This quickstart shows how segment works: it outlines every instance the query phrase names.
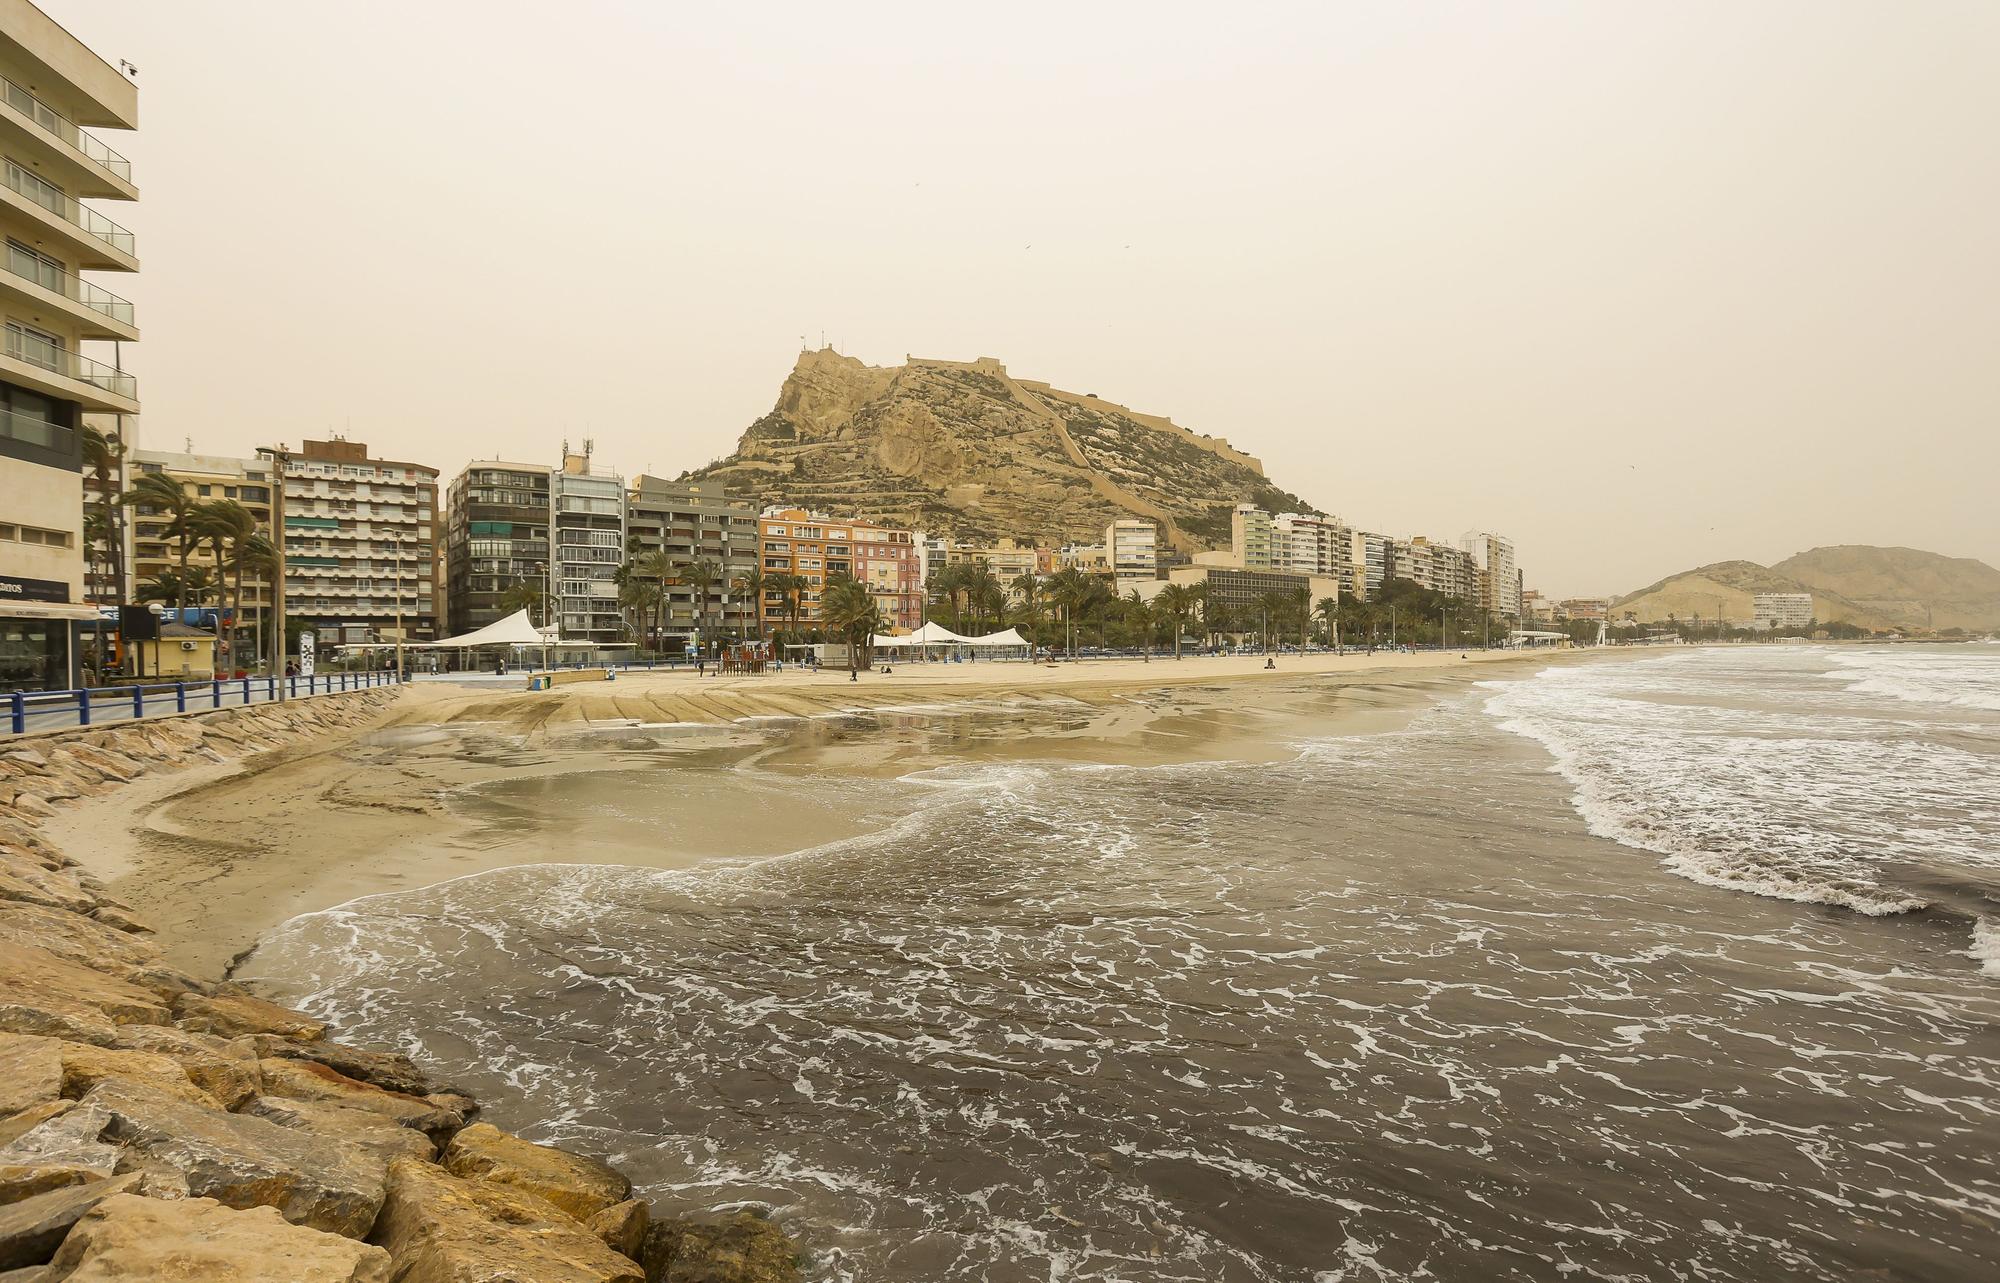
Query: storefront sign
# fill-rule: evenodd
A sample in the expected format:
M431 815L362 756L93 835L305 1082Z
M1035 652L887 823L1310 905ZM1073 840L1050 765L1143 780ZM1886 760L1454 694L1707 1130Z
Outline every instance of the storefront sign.
M23 601L65 603L69 602L69 585L65 582L0 576L0 607L10 601Z

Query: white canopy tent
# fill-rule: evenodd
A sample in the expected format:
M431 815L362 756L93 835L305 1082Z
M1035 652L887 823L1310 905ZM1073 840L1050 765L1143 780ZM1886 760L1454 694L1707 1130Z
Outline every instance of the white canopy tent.
M928 652L931 648L947 648L960 652L1029 651L1030 643L1013 628L977 637L962 635L934 621L909 634L897 636L877 634L872 639L872 646L875 650Z
M524 608L510 616L468 633L435 641L405 643L408 649L452 649L499 645L520 646L562 645L557 629L540 630L532 624L527 612Z

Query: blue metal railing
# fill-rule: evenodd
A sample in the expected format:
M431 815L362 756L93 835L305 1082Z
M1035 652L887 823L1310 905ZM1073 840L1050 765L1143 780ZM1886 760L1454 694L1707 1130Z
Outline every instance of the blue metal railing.
M398 683L402 678L390 670L317 673L309 677L249 677L111 686L47 692L14 691L6 697L10 733L18 735L30 730L92 725L261 703L382 687Z

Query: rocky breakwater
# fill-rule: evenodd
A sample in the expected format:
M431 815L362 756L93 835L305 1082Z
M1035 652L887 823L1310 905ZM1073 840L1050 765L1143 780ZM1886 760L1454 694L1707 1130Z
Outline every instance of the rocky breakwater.
M387 691L17 740L0 747L0 1283L164 1279L251 1283L768 1283L799 1278L796 1250L778 1229L757 1215L658 1216L615 1169L595 1159L532 1143L476 1120L479 1104L399 1054L344 1045L318 1020L267 1001L233 983L208 981L167 966L148 926L40 832L42 818L151 772L238 757L370 721L396 693Z

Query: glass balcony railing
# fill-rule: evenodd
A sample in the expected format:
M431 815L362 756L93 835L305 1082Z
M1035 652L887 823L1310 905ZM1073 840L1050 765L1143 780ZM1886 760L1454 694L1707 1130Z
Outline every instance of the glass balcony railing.
M73 429L12 411L0 411L0 436L42 448L69 450L74 434Z
M53 264L10 247L4 261L0 261L0 271L32 283L96 311L110 319L128 325L134 324L134 309L130 302Z
M135 239L132 233L114 222L9 162L0 178L5 186L75 226L91 237L127 255L135 254Z
M11 107L33 121L45 131L66 143L96 164L127 182L131 181L131 165L127 159L58 113L23 87L4 77L0 77L0 94Z
M120 372L113 367L49 343L10 324L5 331L5 352L7 356L98 388L107 393L128 399L136 400L136 381L134 376Z

